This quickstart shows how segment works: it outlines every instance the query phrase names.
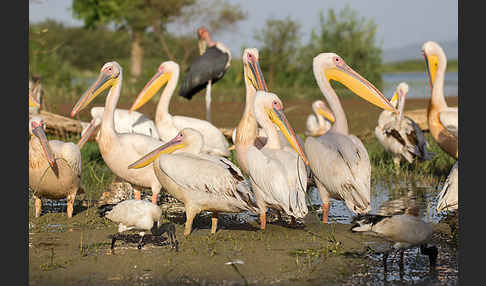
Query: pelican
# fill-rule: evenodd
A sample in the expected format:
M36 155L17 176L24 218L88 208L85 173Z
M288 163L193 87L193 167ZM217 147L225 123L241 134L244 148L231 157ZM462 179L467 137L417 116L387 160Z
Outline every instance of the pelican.
M383 254L383 259L384 271L387 272L387 259L391 251L396 250L400 250L400 268L403 269L403 258L404 250L415 247L420 247L421 254L428 256L431 270L436 266L438 251L437 247L433 245L428 245L432 237L434 231L432 226L424 221L419 216L419 210L414 201L415 198L411 198L407 196L386 203L378 210L378 214L361 214L353 218L351 232L362 232L368 234L376 235L394 243L391 249L386 250Z
M202 153L204 142L202 134L197 130L190 128L184 128L169 142L156 148L151 152L130 164L129 169L154 169L158 179L171 195L184 203L186 218L184 236L189 236L191 232L193 219L200 212L204 210L212 212L212 220L211 233L215 233L217 229L218 213L223 212L238 213L244 211L258 212L257 206L253 203L250 189L239 168L226 158ZM153 168L145 167L153 162Z
M391 112L386 110L382 111L378 120L378 125L375 129L375 136L384 148L384 149L392 154L394 164L398 172L402 157L411 164L415 159L424 160L431 160L432 154L427 149L427 143L423 132L415 122L408 117L404 117L403 113L405 102L405 98L408 92L408 85L403 82L398 85L395 93L390 103L396 108L398 102L398 109L400 113L398 116Z
M330 129L331 125L335 120L331 110L327 106L322 100L317 100L313 102L312 107L314 114L308 115L306 122L306 129L305 136L312 136L317 137L322 135Z
M246 154L250 146L258 146L258 148L262 148L264 144L258 138L259 131L254 112L254 100L257 90L263 90L268 91L268 89L259 65L259 54L257 49L253 48L246 48L243 53L242 59L243 63L245 86L246 93L245 102L245 108L241 119L236 129L235 137L233 140L235 146L236 156L239 166L245 175L249 174L246 162Z
M40 198L55 199L67 198L67 217L72 218L74 201L77 193L82 191L80 186L81 182L82 167L81 154L79 147L72 143L55 140L48 141L45 132L45 125L42 118L38 116L33 116L29 121L29 132L31 136L29 143L29 186L33 191L33 195L35 202L35 217L40 217L42 203Z
M383 109L398 112L383 95L379 90L347 65L341 57L334 53L322 53L313 58L313 70L315 78L335 117L335 122L329 131L319 137L307 137L305 143L305 151L309 161L309 165L314 175L314 179L319 191L322 202L322 222L327 224L330 198L344 200L348 209L355 213L364 213L370 211L370 183L371 167L367 151L362 143L356 136L349 134L347 120L341 104L335 92L331 86L329 80L335 80L340 82L359 96Z
M162 212L159 206L153 204L147 201L137 200L126 200L116 204L109 204L101 205L98 209L100 217L105 217L114 222L119 224L118 231L119 232L112 237L111 249L114 250L116 239L118 238L117 234L133 229L137 230L141 230L140 234L140 239L137 246L138 250L142 248L143 239L146 231L150 230L154 236L160 236L167 231L171 246L177 249L177 243L174 225L170 223L160 224Z
M206 103L206 121L211 122L210 110L211 98L211 85L215 83L221 79L229 68L231 61L231 55L230 51L223 43L212 41L209 32L206 28L202 27L197 30L199 39L198 46L199 46L200 56L193 62L184 76L179 93L179 95L188 99L191 99L194 94L195 94L206 87L206 95L205 99Z
M456 161L449 174L445 182L441 191L438 196L438 202L436 208L437 212L457 210L458 208L458 161Z
M427 110L428 124L431 135L441 148L443 150L451 156L458 159L458 107L448 107L444 97L444 80L447 62L446 56L442 48L436 42L428 41L422 45L422 52L424 56L431 90L431 96Z
M115 127L116 132L121 133L136 133L146 135L158 139L160 138L159 133L153 120L151 120L146 116L140 112L117 108L114 113ZM99 123L101 124L104 112L104 107L99 106L97 107L93 107L90 111L92 119L96 118L100 119ZM87 128L88 127L84 128L82 133L84 133Z
M126 167L131 163L152 150L163 142L152 137L135 133L118 133L115 128L115 124L114 115L117 103L120 97L123 77L122 72L122 67L116 62L107 62L101 69L99 77L77 102L71 113L72 118L81 110L87 107L90 102L98 95L105 90L110 88L107 96L101 125L97 140L100 152L105 162L115 175L130 183L134 188L134 197L140 200L140 188L151 188L152 194L152 203L156 204L158 196L162 187L159 182L152 169L148 168L139 170L129 169ZM90 136L90 132L86 132L86 136Z
M167 84L162 93L157 107L155 121L161 141L167 142L177 135L178 132L184 128L189 127L200 131L203 135L205 144L202 151L214 155L228 157L230 154L229 149L229 144L221 131L211 123L207 121L195 118L184 116L174 116L169 113L169 107L170 101L176 87L179 76L179 65L172 61L166 61L160 65L157 72L149 82L145 86L139 94L130 109L132 111L136 110L142 106L155 95L155 94L166 82Z
M258 207L260 211L260 228L265 230L266 220L265 214L268 206L278 211L283 211L293 219L302 218L308 213L306 202L307 172L305 167L308 163L306 157L293 129L288 122L283 111L283 104L276 94L258 90L254 102L254 112L257 122L264 129L267 136L267 141L264 147L259 149L253 145L249 146L246 152L246 164ZM278 129L281 131L292 147L281 145Z

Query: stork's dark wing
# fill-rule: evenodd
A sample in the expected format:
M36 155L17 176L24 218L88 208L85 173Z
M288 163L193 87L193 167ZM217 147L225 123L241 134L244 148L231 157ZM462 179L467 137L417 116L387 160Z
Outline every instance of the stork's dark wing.
M209 80L212 80L212 85L224 76L225 71L225 67L229 57L228 55L220 50L215 46L206 48L205 53L198 57L196 59L190 66L188 70L185 74L182 80L179 95L188 99L191 99L194 94L205 88Z

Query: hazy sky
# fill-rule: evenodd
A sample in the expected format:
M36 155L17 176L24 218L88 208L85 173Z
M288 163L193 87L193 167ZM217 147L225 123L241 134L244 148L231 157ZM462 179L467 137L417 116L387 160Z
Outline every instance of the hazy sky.
M247 19L237 24L236 31L223 34L218 37L214 37L215 40L224 42L230 49L234 55L239 54L242 47L259 46L253 37L255 30L263 29L266 19L271 18L283 19L288 16L301 24L302 42L306 43L313 28L317 27L319 20L319 11L323 10L325 16L327 9L332 8L339 12L347 3L362 16L368 19L373 19L378 26L377 39L384 50L402 47L408 44L421 43L428 40L443 41L458 40L458 2L454 0L327 0L226 0L232 3L238 3L248 15ZM71 0L31 0L29 8L29 21L38 22L48 18L59 20L69 25L82 25L81 21L73 19L71 11ZM173 30L178 27L169 27Z

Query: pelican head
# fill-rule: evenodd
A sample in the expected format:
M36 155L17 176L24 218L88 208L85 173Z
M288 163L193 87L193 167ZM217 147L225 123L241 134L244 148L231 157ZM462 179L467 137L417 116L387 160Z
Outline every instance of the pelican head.
M29 132L32 136L36 136L39 140L45 155L48 161L50 166L55 170L57 170L57 164L55 161L54 155L48 143L48 141L45 132L46 127L44 122L42 118L38 116L33 116L29 121Z
M142 168L150 164L157 159L160 155L164 154L168 154L182 152L193 153L195 154L200 153L204 143L202 134L198 131L194 129L190 128L184 128L172 139L168 142L158 147L135 162L128 166L129 169L137 169Z
M257 91L254 104L255 112L255 116L258 122L262 122L263 118L267 117L277 126L296 152L300 155L306 165L310 164L309 163L305 155L302 147L299 143L296 135L293 129L287 119L283 111L283 105L281 101L276 94L264 91Z
M443 50L439 44L433 41L429 41L424 43L421 49L425 60L427 72L429 77L429 81L431 88L432 88L435 81L437 70L440 68L445 71L447 59L445 54Z
M393 107L397 108L399 100L399 98L404 98L407 94L409 90L409 86L405 82L401 82L397 87L395 92L393 96L390 101L390 102L393 106Z
M77 144L80 149L82 148L87 141L94 133L98 131L100 127L102 122L101 118L96 116L95 118L94 116L90 123L86 128L82 130L81 137Z
M397 113L398 112L378 89L372 84L348 66L340 56L334 53L322 53L313 58L313 65L314 73L323 75L328 81L333 80L340 82L357 95L371 103L383 109Z
M321 100L317 100L313 102L312 107L315 113L319 114L328 120L329 122L334 123L335 121L335 119L333 113L327 105Z
M122 70L121 66L116 62L115 61L104 64L97 79L91 86L82 96L78 101L74 107L71 113L71 117L73 117L80 111L86 107L95 97L108 88L118 84Z
M261 90L268 91L268 88L264 79L259 63L259 51L255 48L244 48L242 59L243 59L244 67L245 80L247 80L255 90Z
M130 109L131 112L138 109L151 99L161 87L169 81L174 75L178 76L179 72L179 65L172 61L166 61L161 63L155 75L151 79L144 87L135 100Z

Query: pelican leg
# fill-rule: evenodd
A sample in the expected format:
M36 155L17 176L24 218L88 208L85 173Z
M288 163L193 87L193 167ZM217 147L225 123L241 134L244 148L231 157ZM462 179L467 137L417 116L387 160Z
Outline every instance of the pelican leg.
M141 192L138 187L133 186L134 194L134 199L136 200L140 200L141 198Z
M260 217L260 229L263 230L265 229L266 225L266 212L264 211L263 210L260 214L259 219Z
M152 203L156 205L157 205L158 197L159 194L154 192L152 194Z
M76 193L68 195L67 200L67 217L70 218L72 217L74 206L74 204Z
M217 230L218 218L218 212L213 212L212 214L212 218L211 233L214 234L215 234Z
M210 106L211 104L211 80L209 80L207 85L206 88L206 95L205 99L206 103L206 120L209 122L211 122Z
M34 195L34 200L35 216L36 218L40 216L41 213L42 203L40 198Z
M192 226L193 220L198 212L194 209L191 207L186 207L186 219L184 235L186 238L190 235L192 230Z
M322 203L322 223L328 223L328 217L330 205L330 196L329 194L322 183L316 179L315 181L319 192Z

